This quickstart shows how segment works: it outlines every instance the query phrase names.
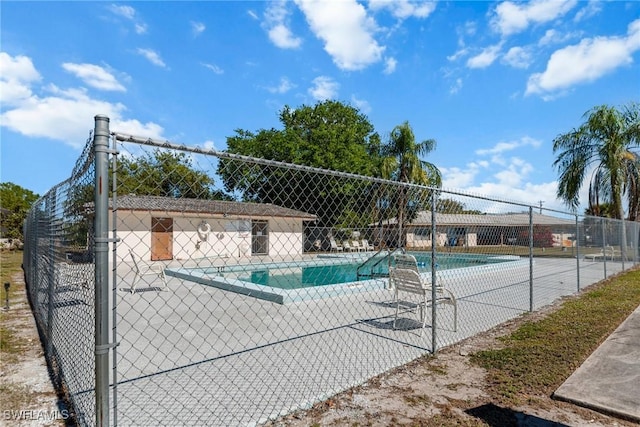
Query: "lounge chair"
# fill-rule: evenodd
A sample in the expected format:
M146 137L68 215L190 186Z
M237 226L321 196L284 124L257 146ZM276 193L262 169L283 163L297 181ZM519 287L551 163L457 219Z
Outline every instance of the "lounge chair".
M143 276L149 276L153 275L162 280L162 290L167 290L167 283L163 264L154 264L143 261L135 256L132 250L129 250L130 255L133 262L135 276L134 277L130 291L133 295L136 290L137 284L141 281Z
M432 288L430 284L425 282L419 272L415 257L411 255L396 255L394 258L395 266L389 268L389 275L394 292L394 298L396 306L396 310L393 325L395 330L400 307L400 292L415 294L421 297L418 303L419 312L419 316L422 323L420 334L422 337L422 332L426 324L426 308L432 298ZM457 331L457 304L456 299L452 292L446 289L442 286L436 285L436 304L448 304L454 306L454 331Z
M350 244L348 240L344 240L342 245L345 251L347 252L356 251L357 249Z
M366 250L361 246L359 241L358 240L354 240L351 242L351 246L353 249L354 250L358 252Z
M603 249L601 248L599 252L595 253L587 254L584 255L584 259L590 259L593 263L597 259L601 259L603 260L608 259L613 260L616 255L615 249L612 246L608 245Z
M365 251L371 251L375 250L375 247L369 243L367 239L361 239L362 247L363 247Z
M336 239L330 238L331 252L343 252L344 248L340 245L339 246L335 240Z

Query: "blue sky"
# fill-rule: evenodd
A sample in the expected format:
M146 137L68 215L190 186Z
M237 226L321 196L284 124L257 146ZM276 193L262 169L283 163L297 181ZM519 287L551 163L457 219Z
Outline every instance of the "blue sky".
M447 2L381 1L294 1L278 2L5 2L1 4L0 84L1 109L1 182L13 182L41 195L69 175L98 113L110 116L112 130L192 145L226 149L225 140L237 129L281 128L277 114L286 104L294 108L331 98L360 108L384 139L396 124L409 121L418 140L435 138L438 148L427 158L443 171L444 187L537 205L542 199L546 208L565 208L555 197L557 173L553 168L552 138L581 124L584 112L600 104L619 106L640 100L640 1L619 1Z

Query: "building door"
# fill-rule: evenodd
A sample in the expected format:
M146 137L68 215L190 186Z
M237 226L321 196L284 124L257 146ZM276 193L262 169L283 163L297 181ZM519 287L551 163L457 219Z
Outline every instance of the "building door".
M264 255L268 254L268 221L252 221L252 255Z
M173 259L172 247L173 245L173 222L172 218L152 218L151 231L151 261L164 260L169 260Z

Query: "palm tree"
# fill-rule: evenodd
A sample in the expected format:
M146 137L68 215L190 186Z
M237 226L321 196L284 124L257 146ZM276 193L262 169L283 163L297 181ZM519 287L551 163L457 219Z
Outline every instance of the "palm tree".
M383 178L396 180L400 182L442 187L442 175L438 168L432 163L422 160L421 157L427 155L435 149L437 141L430 139L420 142L416 142L415 136L411 127L407 121L395 127L391 132L388 143L382 146L381 151L382 156L381 173ZM399 189L397 201L397 221L399 229L399 245L403 246L402 230L406 217L405 212L409 205L408 189L405 185Z
M579 192L585 180L585 175L592 170L589 186L589 208L596 213L599 205L611 203L611 213L618 219L624 219L624 197L628 202L628 220L637 220L640 207L640 156L636 149L640 146L640 110L638 104L632 103L620 110L604 105L593 108L584 115L585 121L581 126L565 134L561 134L554 139L553 151L558 154L554 164L560 173L557 195L575 210L579 204Z

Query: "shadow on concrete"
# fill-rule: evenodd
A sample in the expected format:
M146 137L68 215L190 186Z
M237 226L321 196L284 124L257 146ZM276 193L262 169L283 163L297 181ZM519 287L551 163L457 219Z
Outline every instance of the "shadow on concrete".
M468 414L481 420L490 426L495 427L569 427L568 425L561 423L544 419L539 417L501 407L490 403L464 411Z

